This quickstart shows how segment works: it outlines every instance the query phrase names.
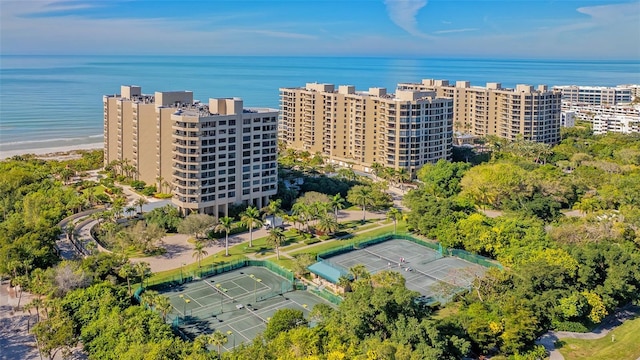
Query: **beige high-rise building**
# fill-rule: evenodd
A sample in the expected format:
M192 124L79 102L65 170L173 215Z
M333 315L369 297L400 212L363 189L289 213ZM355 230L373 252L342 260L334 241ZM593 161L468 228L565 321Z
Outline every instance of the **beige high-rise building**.
M353 166L358 169L370 172L373 162L396 169L404 168L413 173L426 163L432 163L442 159L450 159L452 154L452 127L453 103L451 99L437 98L434 92L402 90L390 95L384 88L371 88L365 92L356 92L354 86L342 85L337 88L332 84L307 83L303 88L280 88L279 138L290 147L315 153L320 153L334 163L344 166Z
M238 98L209 99L208 105L193 99L193 93L189 91L169 92L157 92L153 95L144 95L138 86L121 86L121 94L104 96L104 165L116 160L126 162L132 166L141 181L168 189L173 193L172 202L185 213L196 212L218 215L228 213L228 206L232 204L251 204L261 207L268 203L269 197L277 193L277 110L264 108L243 108L243 101Z
M502 138L513 140L520 136L533 141L554 144L558 143L560 139L561 111L561 92L549 90L546 85L540 85L536 88L529 85L517 85L515 89L503 88L500 83L487 83L485 87L473 86L467 81L457 81L454 85L445 80L424 79L421 83L404 83L398 84L398 89L412 90L435 91L437 96L450 98L454 99L454 130L479 136L495 135Z

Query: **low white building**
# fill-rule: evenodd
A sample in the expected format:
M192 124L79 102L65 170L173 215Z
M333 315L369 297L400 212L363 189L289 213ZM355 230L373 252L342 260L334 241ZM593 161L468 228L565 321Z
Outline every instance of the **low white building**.
M561 116L561 126L564 127L571 127L575 126L575 115L576 115L574 111L562 111Z
M594 134L605 134L609 132L628 133L640 133L640 117L635 117L623 115L616 115L618 116L603 114L599 114L594 117L593 122L593 128Z

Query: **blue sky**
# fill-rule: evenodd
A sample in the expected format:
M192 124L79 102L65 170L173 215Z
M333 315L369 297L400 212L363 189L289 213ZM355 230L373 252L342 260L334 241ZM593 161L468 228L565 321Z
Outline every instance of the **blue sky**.
M0 0L0 52L6 54L231 55L288 55L426 57L504 57L513 58L628 59L640 61L640 1L537 0L483 0L465 1L443 0L351 0L331 1L309 0L143 1L109 1Z

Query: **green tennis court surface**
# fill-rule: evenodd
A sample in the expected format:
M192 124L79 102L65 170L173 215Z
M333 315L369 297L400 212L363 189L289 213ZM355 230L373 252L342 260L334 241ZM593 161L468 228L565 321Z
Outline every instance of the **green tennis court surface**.
M392 270L401 273L406 280L406 288L419 292L425 301L436 299L443 301L442 289L449 288L468 288L476 277L481 276L485 273L486 268L455 257L443 257L439 252L407 240L394 239L368 246L328 258L323 261L324 265L335 268L341 273L358 264L364 265L369 272L374 274L383 270Z
M242 268L207 278L172 287L158 292L170 299L174 309L167 319L191 339L200 334L208 334L217 330L228 335L228 342L224 347L226 351L244 342L249 342L266 328L266 323L278 309L287 308L302 310L307 316L316 304L323 303L333 306L323 299L305 291L293 291L293 286L290 281L264 268L251 266Z

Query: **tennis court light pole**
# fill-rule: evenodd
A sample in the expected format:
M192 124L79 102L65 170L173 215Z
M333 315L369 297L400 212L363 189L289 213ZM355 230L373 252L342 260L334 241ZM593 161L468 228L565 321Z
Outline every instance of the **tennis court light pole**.
M262 280L258 278L256 278L254 274L251 274L248 276L254 280L254 303L257 303L257 284L260 282L262 282Z

